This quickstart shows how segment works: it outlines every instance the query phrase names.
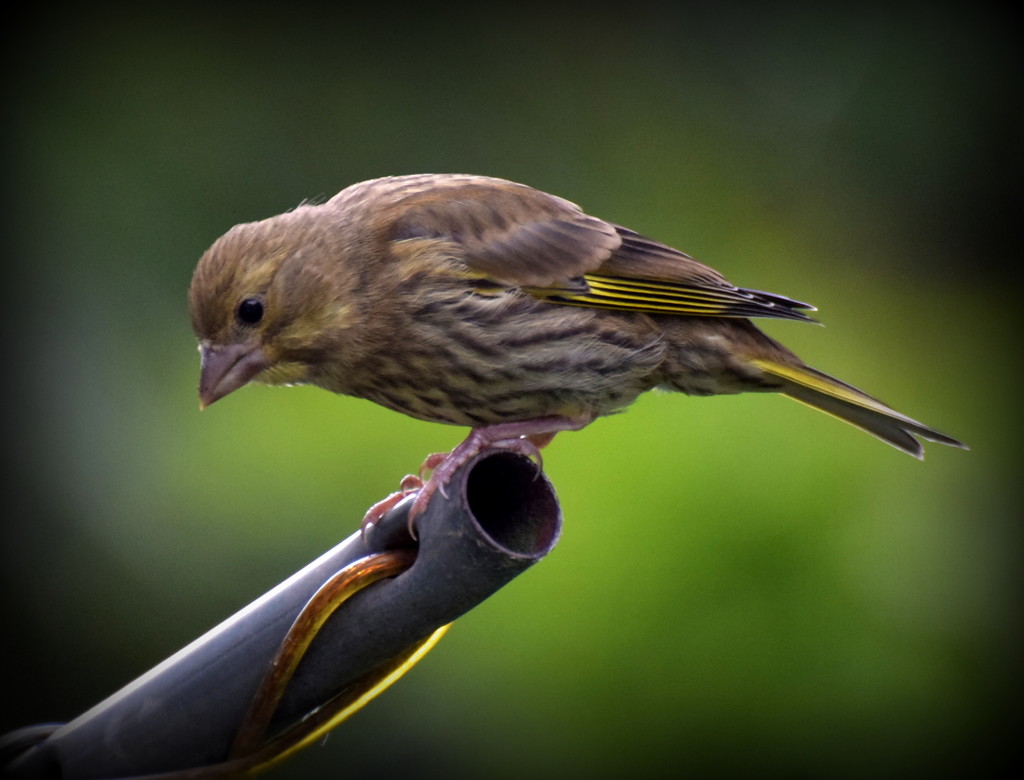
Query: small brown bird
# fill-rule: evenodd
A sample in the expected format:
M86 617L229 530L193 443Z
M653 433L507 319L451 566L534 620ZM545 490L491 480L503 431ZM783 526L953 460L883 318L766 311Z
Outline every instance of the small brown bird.
M201 352L200 404L203 408L253 380L270 384L313 384L337 393L364 398L419 419L472 427L470 436L448 455L431 457L424 466L437 469L417 499L415 511L466 461L491 444L533 454L559 431L580 429L599 417L624 409L645 391L658 387L695 395L761 391L778 392L843 419L919 459L924 451L918 437L958 447L965 445L812 368L749 322L753 316L808 321L812 306L778 295L740 288L686 254L620 226L589 216L572 203L518 183L472 175L414 175L382 178L352 185L326 202L232 228L201 257L190 288L191 317Z

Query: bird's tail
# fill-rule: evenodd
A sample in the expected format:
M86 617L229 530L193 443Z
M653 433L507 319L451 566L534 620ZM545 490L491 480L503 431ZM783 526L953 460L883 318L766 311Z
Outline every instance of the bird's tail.
M810 367L785 364L763 359L752 359L754 365L781 383L781 387L778 392L845 421L873 435L895 447L919 459L923 459L923 446L915 436L931 441L966 449L966 445L898 412L854 387Z

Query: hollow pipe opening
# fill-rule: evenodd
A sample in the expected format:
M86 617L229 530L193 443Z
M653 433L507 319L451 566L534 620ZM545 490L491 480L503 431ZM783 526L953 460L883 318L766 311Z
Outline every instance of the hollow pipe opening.
M482 454L469 471L465 487L466 502L476 522L484 534L508 554L535 557L545 555L557 542L560 531L560 508L552 485L534 462L524 456L506 451L490 451Z

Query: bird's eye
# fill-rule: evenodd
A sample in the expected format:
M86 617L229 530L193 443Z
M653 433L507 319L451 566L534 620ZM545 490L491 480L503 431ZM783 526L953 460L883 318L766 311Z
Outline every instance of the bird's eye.
M264 312L264 307L262 301L257 298L246 298L238 306L236 314L238 320L242 323L248 325L253 325L257 323L262 319Z

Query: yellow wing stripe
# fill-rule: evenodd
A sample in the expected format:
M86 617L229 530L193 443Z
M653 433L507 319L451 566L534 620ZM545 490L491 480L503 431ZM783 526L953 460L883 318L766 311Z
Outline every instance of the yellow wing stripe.
M584 275L584 279L594 290L621 291L643 294L649 291L656 292L660 294L690 296L697 294L704 297L733 300L737 297L735 291L724 287L721 291L708 288L696 288L673 284L642 280L633 280L592 275Z
M730 307L743 300L724 293L650 282L643 282L590 275L585 275L584 280L589 288L586 293L565 296L561 302L570 304L618 309L701 316L728 316Z
M619 279L589 275L585 275L584 279L593 292L622 293L636 296L644 299L665 296L672 299L712 300L733 302L745 299L736 291L727 289L717 290L706 288L685 287L680 285Z
M589 295L560 299L556 301L563 305L570 305L594 308L621 309L637 312L647 312L710 317L715 316L737 316L725 311L725 307L699 307L691 305L683 306L679 304L665 305L659 305L646 300L641 301L629 300L617 300L604 297Z
M773 317L810 320L808 316L794 309L813 307L773 295L729 287L715 288L646 280L638 280L590 274L582 276L580 290L553 289L530 291L541 296L563 304L601 308L707 317Z
M728 286L689 284L645 279L641 280L597 274L586 274L561 285L541 288L524 287L526 292L554 303L596 308L688 316L736 318L761 317L814 321L803 310L814 310L812 306L778 295Z

